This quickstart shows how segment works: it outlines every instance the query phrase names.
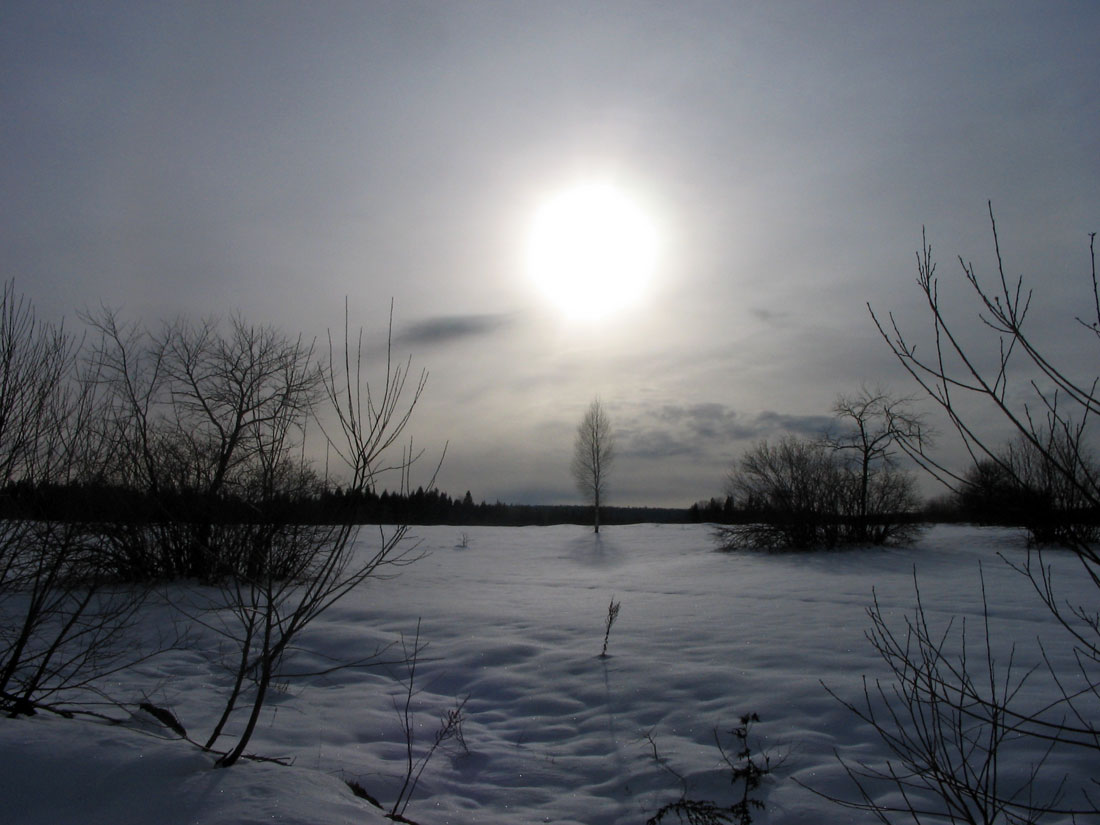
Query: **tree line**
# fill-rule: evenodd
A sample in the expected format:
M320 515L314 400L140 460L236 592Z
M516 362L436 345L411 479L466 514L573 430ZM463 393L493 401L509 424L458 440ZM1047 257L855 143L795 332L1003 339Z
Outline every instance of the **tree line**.
M346 490L340 485L291 495L273 496L261 507L232 493L215 496L186 491L171 493L169 507L176 518L189 522L205 520L220 524L255 523L271 519L276 512L282 520L304 524L331 524L347 522L362 525L407 524L473 526L515 526L593 523L593 513L590 505L511 504L500 500L475 502L470 491L458 498L436 488L407 491ZM165 516L165 494L155 497L143 491L94 483L48 484L33 486L25 482L11 482L0 491L0 519L35 519L88 524L96 522L152 525ZM600 505L604 524L687 523L702 521L697 504L689 508L666 507Z

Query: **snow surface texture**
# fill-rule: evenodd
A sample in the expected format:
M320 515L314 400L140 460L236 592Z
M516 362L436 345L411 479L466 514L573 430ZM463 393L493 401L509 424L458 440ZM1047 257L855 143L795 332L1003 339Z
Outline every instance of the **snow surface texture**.
M952 616L967 616L968 632L980 629L979 562L983 566L995 636L1028 665L1035 661L1034 639L1041 635L1056 658L1062 636L1023 578L996 555L1022 559L1025 544L1013 531L936 526L914 548L783 555L716 553L705 525L609 527L598 537L575 525L540 528L414 528L426 557L386 581L370 581L322 616L301 639L302 651L291 664L306 670L326 664L325 656L356 659L402 637L411 644L419 617L425 650L418 665L414 702L417 755L431 738L443 714L465 695L464 748L452 740L429 764L405 815L426 825L449 823L639 824L682 791L675 778L655 763L648 734L669 766L685 777L689 797L735 802L712 732L732 729L743 712L761 716L750 741L755 751L787 756L756 795L768 806L755 823L842 823L867 821L868 816L840 808L800 788L793 778L826 792L852 795L834 754L872 761L883 754L873 733L826 693L820 682L855 702L861 695L861 676L885 676L884 667L864 637L873 588L887 617L899 632L914 606L914 564L929 620L943 627ZM404 702L404 667L384 665L282 683L266 708L249 752L293 759L293 767L247 761L227 770L213 770L212 759L144 719L145 733L97 722L38 717L0 721L0 822L27 825L159 823L369 823L386 821L341 780L354 779L385 804L393 801L405 772L405 743L397 707ZM168 707L197 739L210 732L230 679L222 664L229 653L212 648L171 652L124 675L107 687L116 698ZM1068 599L1096 603L1066 557L1058 580ZM601 659L607 611L612 597L623 605ZM165 613L153 607L144 632L153 633Z

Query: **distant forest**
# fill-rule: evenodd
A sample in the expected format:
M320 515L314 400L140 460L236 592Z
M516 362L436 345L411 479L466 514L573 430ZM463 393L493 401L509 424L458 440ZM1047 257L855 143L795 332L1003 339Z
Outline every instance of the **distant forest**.
M229 494L173 493L160 492L157 496L117 486L89 484L48 484L35 486L13 481L0 490L0 519L36 519L88 523L156 523L166 521L228 523L272 522L310 524L350 523L367 524L472 525L519 526L566 524L591 525L592 507L581 505L552 505L475 502L470 491L458 498L436 489L421 489L405 494L386 491L346 491L338 487L306 496L281 496L260 506ZM613 525L644 523L682 524L699 523L737 524L767 518L766 514L738 507L729 496L696 502L689 507L601 506L601 522ZM944 496L905 516L907 521L962 522L1010 525L1024 525L1026 508L1004 506L993 508L987 501L971 501L964 497Z
M152 496L140 491L106 485L77 484L33 486L21 483L9 483L0 493L0 519L23 518L93 523L155 523L163 521L230 523L269 522L320 524L327 523L520 526L562 524L592 524L592 507L579 505L532 505L476 502L469 491L458 499L436 489L399 493L333 489L307 496L279 497L260 506L230 494L164 493ZM653 523L684 523L705 520L699 508L612 507L601 506L601 519L608 524Z

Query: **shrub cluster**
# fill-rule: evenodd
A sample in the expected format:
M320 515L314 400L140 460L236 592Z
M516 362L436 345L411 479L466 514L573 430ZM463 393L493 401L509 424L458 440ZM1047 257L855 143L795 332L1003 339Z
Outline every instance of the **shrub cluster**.
M716 536L722 548L797 549L833 548L845 544L861 543L878 544L899 543L911 540L920 527L914 514L918 503L913 476L886 466L875 470L866 479L826 443L787 436L775 443L761 442L744 454L729 480L729 494L740 517L740 523L715 526Z
M30 714L41 708L62 709L50 699L85 690L99 697L103 678L153 652L133 650L128 632L152 583L169 580L197 582L200 604L180 608L185 618L225 637L236 652L234 685L221 700L223 714L202 747L214 750L231 715L246 708L247 722L217 763L226 766L241 758L273 680L281 678L284 658L306 625L381 566L411 560L399 546L405 530L399 526L383 533L378 548L358 549L351 507L337 512L340 502L363 496L386 468L401 478L403 496L414 454L386 462L382 458L401 433L424 388L425 374L406 386L409 364L394 366L388 358L381 384L371 388L360 374L362 342L349 341L346 321L342 351L317 354L313 344L271 327L250 325L240 316L194 323L182 319L153 329L121 322L110 310L84 317L90 333L78 339L62 327L39 323L30 304L8 282L0 292L0 518L0 711ZM327 519L300 519L308 504L318 500L325 487L305 457L306 430L320 431L344 466L344 497L328 502Z
M1087 492L1100 476L1100 466L1082 442L1071 440L1068 431L1043 432L1041 439L1019 437L991 455L976 461L963 475L952 496L952 503L959 514L981 523L1023 526L1035 544L1064 544L1093 543L1100 539L1100 514Z

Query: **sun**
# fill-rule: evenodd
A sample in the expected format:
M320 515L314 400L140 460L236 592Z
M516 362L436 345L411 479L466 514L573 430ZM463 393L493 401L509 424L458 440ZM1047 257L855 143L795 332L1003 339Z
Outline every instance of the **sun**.
M541 292L571 319L597 319L637 303L645 293L655 269L657 245L654 225L637 201L611 183L591 182L574 185L549 198L536 212L531 228L527 248L528 271Z

